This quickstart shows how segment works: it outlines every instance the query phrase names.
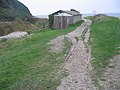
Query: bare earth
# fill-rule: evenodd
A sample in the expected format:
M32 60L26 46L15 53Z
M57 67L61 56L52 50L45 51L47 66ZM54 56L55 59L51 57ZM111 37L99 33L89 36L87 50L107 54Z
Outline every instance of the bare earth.
M50 41L52 42L48 43L53 45L53 48L52 46L51 51L57 53L61 52L64 47L63 45L63 41L65 37L68 37L71 41L73 44L73 45L70 50L63 67L64 70L65 68L68 72L68 76L64 78L61 80L61 84L57 87L57 90L120 90L120 54L113 57L110 61L110 63L105 70L105 71L102 78L99 81L99 87L94 87L94 85L92 83L92 79L91 77L92 73L91 56L91 49L89 45L88 46L88 42L90 35L90 30L89 26L91 25L91 22L92 21L84 19L85 22L75 30L74 31L69 33L66 35L62 35ZM85 38L84 40L80 37L83 35L83 31L86 30L87 28L87 32L85 34ZM76 37L80 39L77 42Z
M68 76L63 79L60 85L57 89L60 90L94 90L93 88L94 86L92 85L91 72L92 69L90 61L91 60L90 49L87 44L88 40L89 40L90 30L89 28L87 32L85 35L86 39L84 41L81 39L80 38L78 42L75 42L75 36L80 37L81 37L83 31L89 27L91 23L92 22L88 20L84 20L86 21L79 27L74 31L68 34L68 37L72 39L73 44L72 51L70 55L70 56L65 63L64 68L68 70L69 74Z
M94 86L92 85L91 72L92 69L91 64L91 51L87 43L89 39L90 33L89 25L90 26L92 21L84 19L86 20L84 20L85 22L75 30L74 31L67 34L68 35L63 35L56 38L52 40L51 40L50 44L54 45L53 46L52 51L55 52L59 52L63 49L63 45L62 42L64 38L64 37L68 37L70 40L71 38L71 40L73 44L64 64L64 69L66 69L67 70L69 75L66 77L62 79L60 86L57 87L57 90L94 90ZM86 29L88 29L85 35L85 39L84 41L81 37L83 33L83 31ZM76 37L80 39L77 42Z

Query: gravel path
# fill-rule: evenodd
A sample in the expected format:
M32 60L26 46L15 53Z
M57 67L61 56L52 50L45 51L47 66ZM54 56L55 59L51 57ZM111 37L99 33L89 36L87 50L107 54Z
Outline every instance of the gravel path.
M85 21L82 25L75 30L71 32L66 35L62 35L57 37L57 38L51 40L48 44L52 45L54 47L51 47L51 52L53 52L58 53L62 51L64 47L63 42L64 44L64 38L67 37L70 39L73 44L73 45L77 43L76 39L77 38L75 37L80 38L82 33L91 23L91 21L90 20L86 20L85 18L84 22Z
M68 71L68 76L64 78L61 80L61 84L57 87L57 90L120 90L120 55L117 55L113 57L114 58L110 60L110 64L108 66L105 70L105 74L104 72L103 76L99 82L100 86L98 87L94 87L93 83L92 85L92 80L91 76L92 72L91 57L91 50L88 44L89 37L90 35L90 31L89 27L91 23L91 21L85 19L85 21L82 25L72 32L68 33L67 35L63 35L56 38L52 40L51 40L50 44L54 45L53 46L53 51L57 52L61 52L64 47L63 48L63 43L64 37L68 37L72 41L73 45L70 50L63 67L65 69ZM81 39L82 34L83 36L83 31L87 29L85 28L88 28L87 32L85 33L84 40ZM76 37L80 38L79 39L79 41L76 40Z
M85 22L75 30L74 31L67 34L68 35L63 35L56 38L52 40L51 39L51 44L53 44L55 49L56 48L58 47L56 46L62 47L61 41L65 38L63 37L67 37L72 40L73 45L74 46L72 46L65 63L63 68L68 70L68 74L69 74L68 76L62 79L60 86L57 87L57 90L94 90L92 84L91 73L92 67L90 62L91 58L91 55L90 48L89 48L87 43L89 39L90 33L90 29L88 29L85 35L85 39L83 42L83 39L81 37L83 33L84 30L88 28L91 24L91 21L89 20L84 20ZM76 37L79 38L79 41L76 40Z

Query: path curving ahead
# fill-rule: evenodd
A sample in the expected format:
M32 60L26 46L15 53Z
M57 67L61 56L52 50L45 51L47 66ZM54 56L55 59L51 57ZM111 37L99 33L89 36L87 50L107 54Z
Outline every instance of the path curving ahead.
M94 90L94 86L92 86L91 71L92 69L90 59L91 61L91 51L87 43L89 39L90 33L90 31L89 26L90 26L92 22L89 20L84 19L86 20L84 20L85 22L75 30L74 31L67 34L66 37L68 37L72 40L73 46L72 46L67 58L64 65L64 69L67 69L68 71L69 76L68 74L68 76L62 79L60 86L57 87L57 90ZM87 28L87 32L85 34L85 38L84 40L81 38L80 37L82 36L84 30L86 30ZM75 37L79 37L80 39L79 40L78 43L75 39Z

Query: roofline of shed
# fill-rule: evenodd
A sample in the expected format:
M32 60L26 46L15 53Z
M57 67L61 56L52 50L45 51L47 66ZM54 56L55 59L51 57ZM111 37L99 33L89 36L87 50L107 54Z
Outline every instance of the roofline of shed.
M59 13L65 12L63 10L59 10L49 15L57 15L57 13L61 12Z
M63 13L63 12L71 15L75 16L75 15L63 10L59 10L49 15L58 15L58 13ZM81 12L75 11L80 14L75 14L78 15L83 15L79 13Z
M64 11L66 13L74 16L76 15L72 14L66 11ZM78 15L80 15L80 11L79 14L75 14Z

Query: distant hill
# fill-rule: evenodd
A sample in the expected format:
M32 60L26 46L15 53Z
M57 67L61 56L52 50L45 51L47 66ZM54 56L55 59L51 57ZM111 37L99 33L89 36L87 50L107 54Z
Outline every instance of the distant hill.
M48 18L48 15L37 15L34 17L41 18Z
M14 20L15 18L19 18L32 17L32 15L26 6L17 0L0 0L0 20Z

